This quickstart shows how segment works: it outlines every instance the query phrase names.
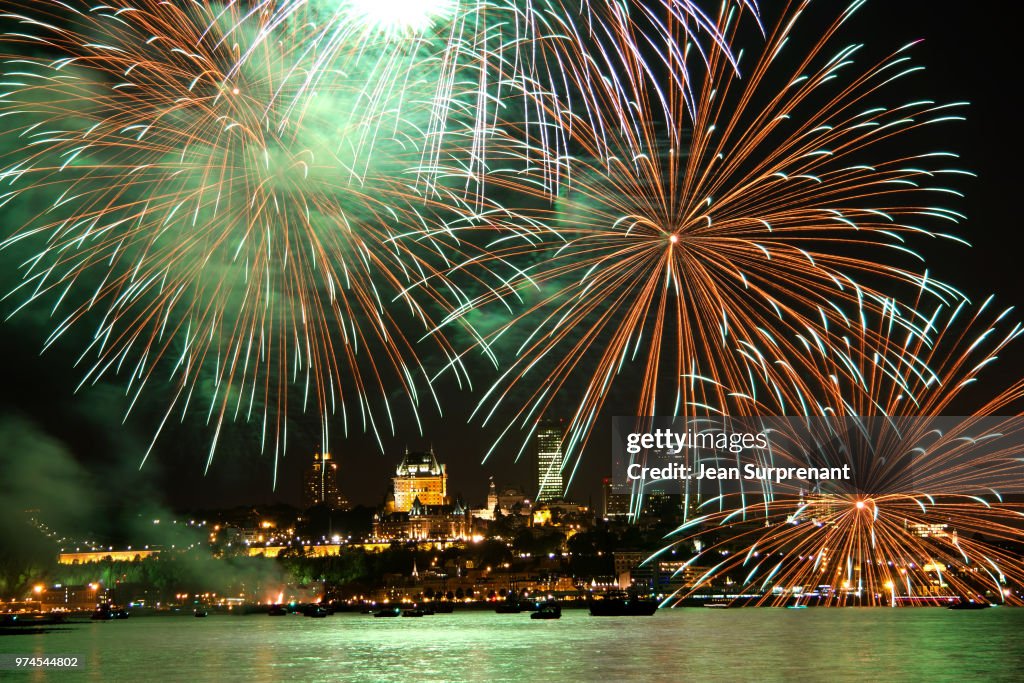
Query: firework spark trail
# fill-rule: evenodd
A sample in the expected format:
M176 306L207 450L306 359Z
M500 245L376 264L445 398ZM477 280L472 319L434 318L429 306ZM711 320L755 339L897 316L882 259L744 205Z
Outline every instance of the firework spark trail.
M652 76L659 70L658 60L665 59L682 66L671 73L676 88L693 99L682 53L687 49L707 57L714 49L733 61L729 46L713 17L691 0L659 0L652 2L597 0L436 0L412 2L405 0L267 0L251 4L248 15L266 15L264 39L301 27L313 32L311 42L321 46L320 55L306 77L310 85L298 94L307 94L325 69L335 69L348 59L355 44L361 60L377 46L381 70L407 69L409 63L436 62L440 71L430 98L432 115L426 131L423 169L436 168L453 129L462 137L468 129L473 153L472 167L476 181L485 181L492 142L502 140L504 126L510 121L523 126L534 139L528 154L542 171L549 192L556 193L569 143L566 112L598 126L617 125L605 117L593 95L596 81L617 82L623 64L639 65ZM738 4L757 16L757 2L742 0ZM644 58L652 52L658 57L651 65ZM434 176L424 173L429 185Z
M696 507L695 516L670 535L670 544L648 561L657 562L669 548L687 558L678 571L692 578L665 602L674 602L715 585L733 594L761 594L759 602L780 604L794 599L794 588L810 591L828 585L823 601L833 604L896 604L897 598L938 603L946 596L986 594L989 601L1018 603L1021 598L1006 586L1024 582L1024 564L1010 546L1024 541L1020 520L1024 513L1019 460L1024 382L1018 381L984 402L966 418L937 429L935 419L916 417L948 414L1003 351L1022 334L1021 324L1007 322L1009 311L990 313L991 299L973 310L965 305L934 313L926 336L906 333L890 316L881 316L871 332L864 327L851 332L851 348L884 335L890 343L869 342L874 354L832 352L817 357L821 371L834 379L809 400L825 421L873 424L868 440L856 428L835 430L827 455L831 461L849 463L863 486L857 491L827 488L813 492L798 491L795 486L773 485L767 491L707 497ZM774 463L801 464L801 453L774 452Z
M824 348L837 343L862 310L880 314L897 293L922 291L945 303L962 299L957 291L900 264L920 260L911 240L938 237L961 241L932 227L959 222L961 215L935 202L956 193L941 183L966 173L950 165L957 155L943 152L894 153L901 138L915 148L921 132L959 118L960 103L910 102L895 106L880 106L916 68L909 63L908 46L865 66L857 66L859 46L837 45L837 34L860 3L854 3L806 50L789 59L807 2L791 3L767 29L764 45L749 65L740 60L741 79L723 52L711 51L702 70L687 62L666 65L689 76L698 95L689 137L689 100L671 84L653 95L650 75L638 61L618 82L595 82L594 100L618 126L591 127L575 116L570 134L577 153L568 163L571 177L552 204L542 205L548 189L539 174L492 172L486 182L516 197L532 197L542 208L520 212L515 234L498 233L480 259L517 264L522 273L511 277L504 302L486 294L460 313L470 318L488 305L510 306L513 319L486 338L489 344L518 335L516 356L476 410L486 424L505 403L519 405L509 429L527 429L555 406L570 381L584 377L583 397L574 408L565 443L566 468L573 470L611 391L625 380L639 382L636 415L680 414L719 409L736 402L733 387L750 385L749 376L762 377L778 414L806 410L799 398L829 378L797 363L808 346ZM729 10L719 17L719 33L732 40L744 21L743 14ZM925 323L912 307L899 307L899 324L913 331ZM639 380L619 377L634 362ZM672 118L665 120L660 102L670 102ZM525 205L528 200L512 199L507 206ZM704 56L687 58L704 65Z
M221 9L195 2L183 7L161 2L63 3L25 1L2 17L12 26L3 41L23 50L5 59L0 115L4 125L0 204L28 215L5 235L3 249L29 251L22 267L23 282L9 296L20 308L49 306L56 321L48 346L78 327L95 325L95 336L82 356L86 384L116 373L126 377L130 411L149 384L170 381L172 399L160 427L175 413L205 412L214 430L210 459L225 421L259 419L263 443L278 456L286 446L290 390L295 389L303 409L314 406L323 426L339 410L345 429L394 430L389 394L399 388L413 409L436 400L400 309L418 329L434 329L430 312L464 304L466 277L456 284L439 273L461 257L428 233L445 234L445 224L473 220L459 181L451 192L440 182L426 199L407 180L420 158L418 110L382 98L369 107L364 84L356 73L320 74L317 99L300 110L274 105L275 98L305 86L304 70L319 57L298 35L260 41L263 17L246 19L235 4ZM432 343L443 357L456 358L449 342L435 333ZM406 88L430 79L418 74L392 74ZM372 136L373 155L365 155L366 135Z

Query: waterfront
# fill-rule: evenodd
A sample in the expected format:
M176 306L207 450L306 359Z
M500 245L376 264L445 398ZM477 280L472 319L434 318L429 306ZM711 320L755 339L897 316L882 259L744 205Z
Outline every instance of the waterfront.
M662 611L650 618L593 618L582 610L567 610L562 620L538 622L523 614L468 612L414 619L375 619L366 615L342 614L321 618L212 615L206 619L169 616L100 623L81 623L40 635L19 635L0 638L0 652L41 656L78 655L85 661L80 672L5 672L10 679L131 681L146 678L163 681L469 681L784 680L788 681L885 680L1018 680L1024 657L1024 610L1009 607L963 613L939 608L905 609L746 609L716 610L690 608Z

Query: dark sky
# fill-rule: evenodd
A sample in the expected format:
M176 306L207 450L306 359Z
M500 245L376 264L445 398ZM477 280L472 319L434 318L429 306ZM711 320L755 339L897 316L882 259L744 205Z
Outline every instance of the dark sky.
M962 153L962 167L975 171L980 178L956 184L968 197L959 207L970 219L957 232L973 243L973 249L945 245L929 253L929 268L979 301L993 292L1004 306L1024 303L1018 284L1020 276L1019 219L1022 137L1017 90L1020 84L1019 23L992 4L969 4L947 0L876 0L863 9L848 33L877 49L894 48L914 40L925 39L913 52L914 60L928 69L913 82L923 95L939 100L971 101L966 124L940 128L950 136L939 145ZM121 426L116 383L72 396L81 373L71 367L73 352L39 354L44 333L18 321L6 325L0 337L5 365L0 412L24 418L63 443L85 468L109 484L111 495L144 492L176 507L218 507L276 500L297 503L301 473L319 439L298 425L291 435L288 455L280 461L277 491L271 490L273 456L260 453L254 434L243 425L229 428L207 474L203 473L211 433L196 425L174 430L162 440L141 474L132 474L155 426L154 415L135 416ZM509 441L486 466L479 463L496 434L465 423L473 396L442 386L447 414L443 419L425 408L423 437L413 433L386 440L384 456L369 437L336 438L331 450L340 458L343 490L356 502L374 504L381 500L391 472L406 445L418 450L431 445L449 468L451 492L461 492L473 505L483 500L489 475L504 483L529 484L526 462L514 464L515 441ZM598 483L610 470L610 425L600 425L570 495L577 500L600 499ZM1000 359L1002 379L1024 373L1024 359L1018 354Z

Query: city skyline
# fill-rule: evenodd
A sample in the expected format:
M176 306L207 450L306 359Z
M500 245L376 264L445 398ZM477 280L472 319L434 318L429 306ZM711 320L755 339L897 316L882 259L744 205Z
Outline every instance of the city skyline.
M1024 647L1024 311L1017 201L1024 137L1013 86L1020 81L1016 7L921 0L5 0L0 16L0 347L6 371L0 398L0 637L0 668L48 680L72 668L92 679L530 681L1017 680Z

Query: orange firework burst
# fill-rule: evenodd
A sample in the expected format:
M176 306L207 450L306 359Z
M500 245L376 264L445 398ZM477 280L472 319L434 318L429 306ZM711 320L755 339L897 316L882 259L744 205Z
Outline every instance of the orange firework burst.
M743 494L712 495L696 502L692 518L675 531L669 549L690 557L676 567L684 583L668 601L706 593L752 596L750 602L780 604L802 599L837 605L942 604L960 597L1021 604L1024 572L1020 551L1024 544L1024 481L1019 454L1024 431L1024 382L1016 382L966 417L939 417L968 393L982 371L1023 331L1019 324L1000 332L1006 311L987 322L985 304L965 323L958 319L970 312L964 307L931 318L932 339L896 332L892 318L883 318L870 337L891 333L891 343L873 354L820 356L820 369L834 380L829 400L814 403L830 438L818 439L815 460L849 464L855 475L856 486L832 485L810 490L779 484ZM772 464L806 464L805 451L782 448L771 453ZM856 343L864 343L864 333L855 336Z
M521 307L488 337L488 344L516 344L515 357L477 409L489 419L504 401L521 405L510 427L531 427L546 412L561 411L568 390L583 397L573 406L564 451L568 468L580 453L614 386L636 395L636 415L685 414L726 407L752 374L765 377L778 411L787 410L829 377L798 363L807 345L828 348L860 310L880 313L897 293L924 291L939 301L958 301L957 292L900 264L920 257L907 245L915 236L949 237L927 226L958 221L958 213L932 203L949 192L940 181L963 173L946 165L955 155L925 151L894 155L894 138L915 147L919 131L958 117L957 106L918 101L894 106L875 106L915 69L908 65L907 47L860 68L858 46L833 46L852 9L841 14L806 50L792 58L804 3L791 3L779 16L751 65L740 59L741 79L720 51L689 62L685 53L665 60L670 75L686 72L696 92L691 118L689 99L675 84L685 78L654 79L649 66L637 60L616 79L594 83L609 126L566 112L564 124L578 153L563 162L567 180L553 204L545 204L542 174L493 172L486 181L516 197L533 198L538 210L520 212L518 232L496 236L485 257L517 265L505 294ZM721 34L732 37L744 22L743 12L728 10L718 19ZM908 306L897 321L908 330L920 329L920 318ZM478 316L494 295L486 295L466 317ZM883 341L866 332L864 353Z

